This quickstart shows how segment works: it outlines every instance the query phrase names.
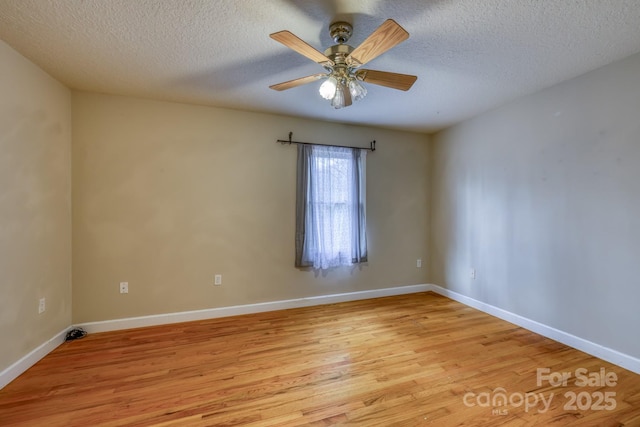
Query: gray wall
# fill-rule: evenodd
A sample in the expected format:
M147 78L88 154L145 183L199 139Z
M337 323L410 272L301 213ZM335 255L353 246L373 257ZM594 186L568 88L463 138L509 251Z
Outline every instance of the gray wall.
M640 358L640 308L640 55L636 55L529 96L436 134L433 161L431 264L432 281L454 291L630 355ZM476 280L471 279L470 268L476 268Z

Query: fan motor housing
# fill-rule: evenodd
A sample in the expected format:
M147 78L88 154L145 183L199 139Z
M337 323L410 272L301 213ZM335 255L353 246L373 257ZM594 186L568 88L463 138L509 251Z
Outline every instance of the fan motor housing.
M338 44L328 48L324 51L324 55L326 56L335 62L338 63L338 62L344 62L344 58L345 58L355 49L349 45L343 44ZM340 59L338 58L342 58L342 61ZM335 60L338 59L338 61Z

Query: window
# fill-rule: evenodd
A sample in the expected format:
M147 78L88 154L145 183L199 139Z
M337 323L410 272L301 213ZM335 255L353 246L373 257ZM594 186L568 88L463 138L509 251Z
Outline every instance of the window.
M366 170L366 150L361 149L299 144L298 148L297 173L296 228L296 267L311 267L319 269L325 269L342 265L367 262L366 224L366 188L365 184Z

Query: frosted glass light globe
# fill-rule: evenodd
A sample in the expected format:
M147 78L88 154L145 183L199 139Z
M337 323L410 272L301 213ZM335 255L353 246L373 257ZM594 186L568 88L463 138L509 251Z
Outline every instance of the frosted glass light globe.
M319 88L319 92L321 96L325 99L329 100L333 99L336 93L337 81L335 77L330 77L324 81Z
M352 98L354 102L362 99L366 96L367 92L367 89L356 80L355 79L351 79L348 84L350 93Z

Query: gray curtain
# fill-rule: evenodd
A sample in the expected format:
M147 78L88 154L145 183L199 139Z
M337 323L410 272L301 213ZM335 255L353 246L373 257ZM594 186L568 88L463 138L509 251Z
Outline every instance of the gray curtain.
M295 242L296 246L295 267L329 268L340 265L367 262L366 217L366 150L351 148L331 147L307 144L299 144L297 162L296 207L296 227Z
M312 145L307 145L299 144L297 148L297 162L296 197L296 222L295 245L295 267L305 267L312 266L313 262L309 260L307 249L306 255L303 259L303 255L306 239L306 224L308 204L308 197L311 175L310 166Z

